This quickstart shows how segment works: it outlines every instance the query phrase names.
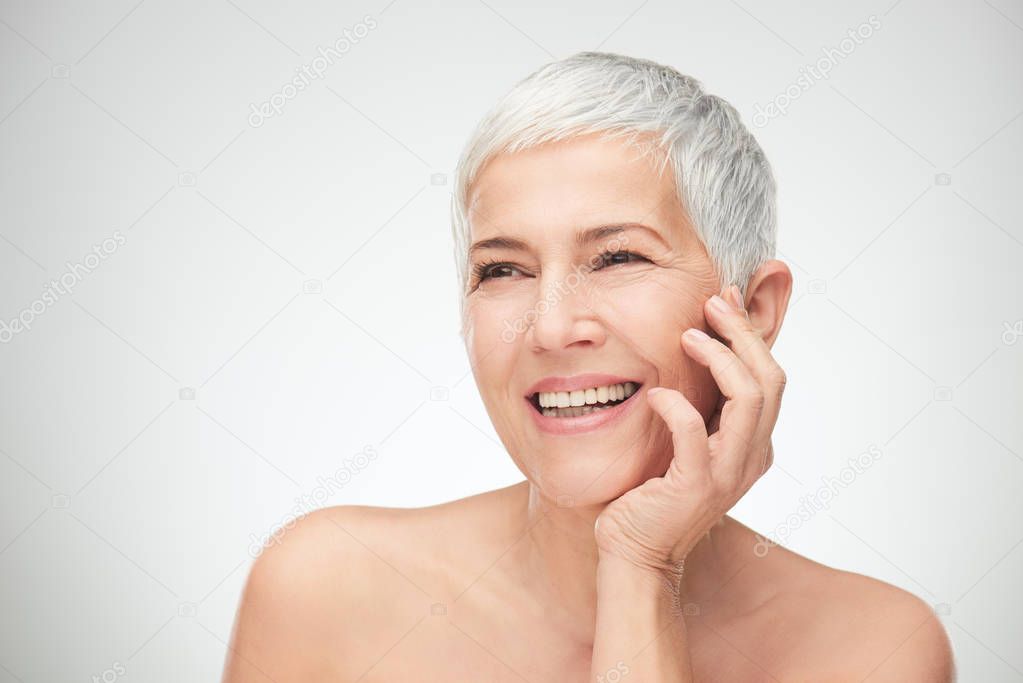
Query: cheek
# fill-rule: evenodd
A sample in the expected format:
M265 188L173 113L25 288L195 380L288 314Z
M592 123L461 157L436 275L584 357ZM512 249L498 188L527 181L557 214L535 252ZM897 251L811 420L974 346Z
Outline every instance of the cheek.
M527 328L524 306L513 297L499 297L475 295L467 299L463 335L472 371L485 401L490 402L490 393L496 392L498 387L507 386L509 380L515 371L519 346L516 342Z
M601 311L602 319L614 336L629 347L633 355L644 360L654 371L658 385L682 391L705 416L717 400L716 386L708 369L688 355L682 347L681 335L688 328L708 329L703 312L704 301L715 291L712 278L696 278L672 269L660 269L641 272L635 272L596 283L589 289L592 306Z
M630 272L617 274L613 277L595 278L587 290L592 308L601 312L602 319L619 338L630 344L638 355L662 365L666 359L673 359L676 365L685 355L681 347L681 333L690 327L704 328L703 301L709 296L702 282L671 269L637 268Z
M509 346L515 339L526 331L536 312L530 308L529 302L535 300L535 296L531 299L523 287L515 288L505 287L504 291L496 293L479 291L470 297L466 306L466 339L472 342L471 350L482 357L499 345Z

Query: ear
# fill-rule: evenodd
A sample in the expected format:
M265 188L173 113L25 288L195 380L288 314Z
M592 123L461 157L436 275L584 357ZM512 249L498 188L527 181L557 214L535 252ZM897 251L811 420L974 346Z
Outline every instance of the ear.
M780 331L792 291L793 277L789 268L783 261L772 259L762 264L750 279L745 296L747 312L754 328L758 330L768 347L771 348Z

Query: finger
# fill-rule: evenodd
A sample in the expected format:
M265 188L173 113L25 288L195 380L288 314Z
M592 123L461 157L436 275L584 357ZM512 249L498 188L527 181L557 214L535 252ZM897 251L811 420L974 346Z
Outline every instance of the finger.
M766 448L764 450L764 455L759 471L755 474L758 478L766 472L770 468L773 463L774 456L772 439L769 438Z
M772 432L780 410L781 399L787 380L785 373L774 358L760 333L754 326L742 306L741 297L737 296L738 288L732 285L730 296L734 302L731 306L720 297L712 297L706 308L709 323L728 341L737 361L744 364L760 386L765 398L761 424L754 438L758 443ZM724 310L714 305L718 301L725 304Z
M656 413L664 420L672 434L674 456L666 475L674 478L678 476L691 477L697 480L705 480L710 477L708 443L702 415L680 391L661 387L653 387L646 391L647 401Z
M733 284L726 290L735 313L741 314L748 326L740 320L740 328L744 328L741 334L748 334L752 327L752 347L755 358L746 362L765 393L765 405L758 428L751 445L751 453L743 476L745 481L753 482L765 473L773 462L773 450L771 438L779 414L782 397L787 379L783 371L774 358L759 332L752 326L739 288ZM743 360L741 355L736 356Z
M745 465L751 446L764 406L764 394L744 363L738 360L732 350L717 340L695 334L691 328L683 336L686 352L699 363L708 367L721 392L726 399L720 415L719 428L715 435L720 443L710 467L727 482L736 482L745 469Z

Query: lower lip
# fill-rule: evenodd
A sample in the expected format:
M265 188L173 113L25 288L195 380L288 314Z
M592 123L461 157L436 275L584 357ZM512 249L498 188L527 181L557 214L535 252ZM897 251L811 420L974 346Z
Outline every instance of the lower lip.
M637 403L642 387L639 387L628 399L610 408L603 409L576 417L551 417L545 416L538 412L528 398L524 399L528 410L538 428L542 431L550 434L563 435L574 435L600 429L621 418Z

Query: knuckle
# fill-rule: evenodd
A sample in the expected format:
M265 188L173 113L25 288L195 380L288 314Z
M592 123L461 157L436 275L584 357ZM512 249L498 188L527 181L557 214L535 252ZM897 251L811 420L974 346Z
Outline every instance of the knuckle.
M743 398L751 407L753 409L759 412L763 409L766 401L766 397L764 392L758 387L749 389L745 394Z
M704 428L703 419L699 412L694 407L686 410L679 410L675 419L675 424L680 431L687 433L697 433Z
M787 383L787 376L783 369L779 366L775 366L769 373L768 378L772 385L781 391L783 391Z

